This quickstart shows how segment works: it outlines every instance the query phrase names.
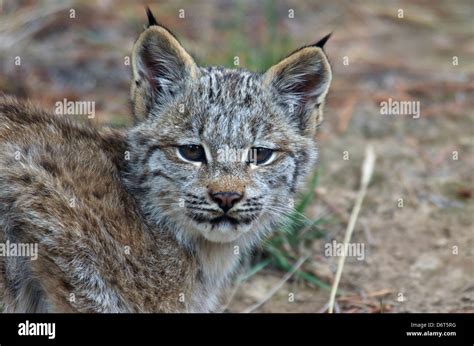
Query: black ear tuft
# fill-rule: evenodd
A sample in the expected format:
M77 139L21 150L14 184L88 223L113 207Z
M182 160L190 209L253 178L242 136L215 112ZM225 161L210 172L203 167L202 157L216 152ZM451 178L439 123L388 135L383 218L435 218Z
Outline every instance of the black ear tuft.
M148 26L159 25L159 24L155 18L153 14L149 8L150 7L146 7L146 11L149 23L148 22Z
M331 36L332 34L332 32L330 33L325 36L320 40L317 43L313 44L313 46L318 47L322 49L323 49L324 46Z

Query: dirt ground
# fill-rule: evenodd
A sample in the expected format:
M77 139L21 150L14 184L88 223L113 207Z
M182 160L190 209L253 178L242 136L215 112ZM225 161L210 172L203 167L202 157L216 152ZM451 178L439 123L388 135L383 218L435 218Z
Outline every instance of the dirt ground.
M334 33L325 48L333 66L333 84L328 98L324 122L318 135L320 151L319 171L320 181L314 193L315 201L305 213L312 219L323 217L331 220L324 236L310 244L311 256L303 266L329 285L334 280L338 258L325 256L325 244L343 240L346 227L359 187L360 171L366 146L373 145L377 156L374 173L356 225L352 241L365 246L365 260L348 257L342 277L336 311L349 312L474 312L474 203L473 194L474 46L473 1L364 1L336 2L291 0L270 2L196 1L161 1L151 5L159 19L174 31L199 60L209 64L228 64L235 55L242 55L242 67L259 68L266 64L257 61L265 51L268 59L275 61L297 47L316 41L329 31ZM19 5L5 0L2 8L7 14L0 27L0 90L28 98L47 107L64 98L96 101L96 125L124 126L130 123L128 99L129 66L123 63L145 19L141 5L124 1L62 1L53 6L36 6L36 1L24 1ZM254 312L323 312L329 297L329 291L292 278ZM286 274L271 268L266 268L238 286L227 311L242 312L265 298ZM381 102L389 100L420 102L420 115L381 115ZM63 15L72 8L78 10L74 24ZM18 69L12 63L14 56L22 56L23 67ZM187 19L178 19L177 14L180 9L186 9ZM289 9L294 10L294 18L289 18Z
M355 201L365 148L370 142L375 148L377 156L374 175L354 232L353 242L365 244L366 256L364 261L348 258L341 280L342 296L339 300L340 312L474 312L474 264L473 141L473 22L462 14L473 13L472 4L454 1L442 8L431 8L423 2L399 3L395 5L366 8L361 2L348 9L341 5L334 5L343 14L342 27L337 29L327 48L334 67L334 82L320 135L320 158L321 180L316 192L316 201L311 211L313 217L332 213L337 219L327 236L313 243L315 272L329 283L333 280L338 258L324 256L324 244L335 240L342 242L347 221ZM306 312L323 311L330 293L293 282L285 284L258 312ZM245 282L238 291L231 310L238 311L259 300L279 281L282 275L267 272ZM421 117L380 115L380 102L388 98L420 101ZM393 16L400 7L410 14L406 21ZM462 57L463 63L453 67L452 56ZM343 65L344 55L349 57L349 65ZM344 151L349 152L349 160L344 160ZM289 301L289 293L294 293L294 302ZM403 198L403 207L399 207L399 198Z

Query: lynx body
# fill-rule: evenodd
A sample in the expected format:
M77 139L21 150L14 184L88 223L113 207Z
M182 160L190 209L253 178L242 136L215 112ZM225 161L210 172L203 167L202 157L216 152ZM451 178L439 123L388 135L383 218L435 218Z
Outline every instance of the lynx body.
M74 122L67 118L47 113L8 97L0 98L0 243L38 244L38 258L34 260L24 257L0 257L0 289L5 310L11 312L207 312L220 310L224 293L238 271L239 264L285 215L291 213L291 200L316 162L317 154L314 136L331 79L331 69L322 47L327 38L314 45L301 48L262 74L216 67L200 68L171 33L157 22L149 12L150 25L138 38L133 51L133 77L131 95L135 125L124 133L105 129L100 131Z

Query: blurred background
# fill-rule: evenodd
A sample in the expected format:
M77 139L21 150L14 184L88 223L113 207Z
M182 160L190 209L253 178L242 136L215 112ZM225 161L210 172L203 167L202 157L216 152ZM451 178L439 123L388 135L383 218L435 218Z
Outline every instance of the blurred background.
M338 258L324 255L325 244L342 240L358 189L365 148L369 143L375 146L377 157L374 173L351 241L365 245L365 259L347 258L337 299L336 312L474 312L474 219L473 184L474 42L473 1L319 1L309 0L251 1L209 0L187 1L146 1L158 20L171 29L200 64L234 67L234 58L239 57L240 67L262 72L297 47L315 42L329 32L334 32L325 48L333 67L333 83L328 98L324 122L318 135L321 158L315 174L310 178L292 217L254 255L241 278L225 311L286 312L326 312L330 288L336 271ZM129 62L132 45L146 23L145 2L127 1L42 1L0 0L0 92L28 99L53 111L55 102L64 100L95 101L95 119L79 116L77 120L91 122L96 126L128 127L131 123L129 100L130 67ZM420 102L420 118L405 115L389 116L381 114L381 102L389 99ZM299 259L308 257L295 273L288 273Z

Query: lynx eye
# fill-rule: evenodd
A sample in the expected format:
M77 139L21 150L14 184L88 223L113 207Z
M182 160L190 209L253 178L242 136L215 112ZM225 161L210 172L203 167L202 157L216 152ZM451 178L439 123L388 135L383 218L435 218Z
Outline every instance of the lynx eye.
M206 159L205 152L202 146L198 145L183 145L177 147L178 154L184 161L195 162L206 162Z
M274 159L275 155L275 154L274 150L268 148L258 147L252 147L249 153L248 162L257 165L261 165L268 164Z

